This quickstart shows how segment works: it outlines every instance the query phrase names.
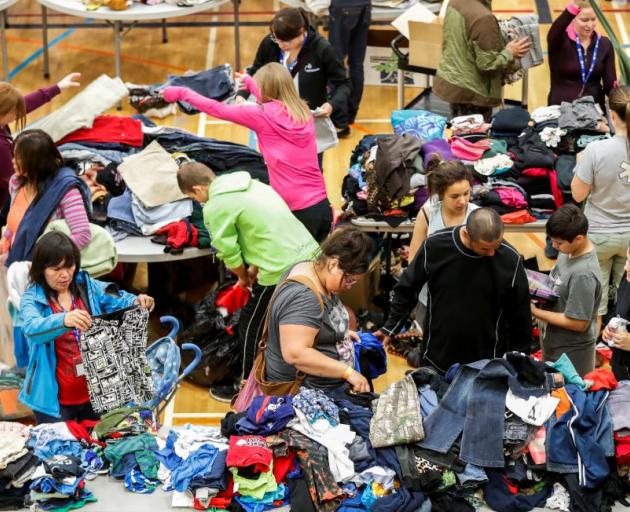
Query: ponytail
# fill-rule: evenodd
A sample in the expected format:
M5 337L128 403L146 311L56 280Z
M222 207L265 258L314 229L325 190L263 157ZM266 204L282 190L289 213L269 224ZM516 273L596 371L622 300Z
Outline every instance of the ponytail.
M611 90L609 97L609 103L610 107L624 123L626 127L627 134L630 134L630 110L629 106L630 102L630 86L621 86ZM630 156L630 144L628 141L627 144L628 153Z
M274 16L270 23L270 30L272 35L277 39L281 41L289 41L297 37L302 33L308 30L309 24L308 15L303 9L297 8L285 8L278 11Z
M473 179L470 171L461 161L457 160L443 161L437 153L434 153L431 157L426 167L427 184L430 195L437 195L441 201L448 187L460 181L468 181L472 185Z

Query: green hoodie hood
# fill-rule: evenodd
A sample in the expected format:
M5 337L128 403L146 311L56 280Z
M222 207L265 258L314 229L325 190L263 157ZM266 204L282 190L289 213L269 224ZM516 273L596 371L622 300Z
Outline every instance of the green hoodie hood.
M249 173L245 171L240 171L238 172L230 173L216 178L211 184L208 191L209 197L227 193L245 191L249 189L252 181L252 179Z

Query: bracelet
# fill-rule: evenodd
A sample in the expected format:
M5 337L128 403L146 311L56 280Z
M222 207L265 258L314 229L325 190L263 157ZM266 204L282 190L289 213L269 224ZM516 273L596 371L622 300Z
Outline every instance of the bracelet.
M354 369L350 366L348 365L343 374L343 380L347 381L354 371Z

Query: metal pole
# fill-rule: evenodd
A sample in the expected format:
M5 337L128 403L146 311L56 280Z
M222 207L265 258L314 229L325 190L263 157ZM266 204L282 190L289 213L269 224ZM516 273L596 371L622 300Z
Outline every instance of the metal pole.
M241 71L240 54L240 36L239 13L239 6L240 0L232 0L234 8L234 26L235 48L235 71Z
M8 55L6 35L6 11L0 11L0 33L2 49L2 60L3 80L8 80L8 75L9 71L8 66Z
M48 28L47 11L47 7L42 5L42 18L43 40L43 47L44 69L44 76L47 80L50 76L49 65L48 40Z
M404 79L405 79L404 75L404 71L398 68L397 73L397 77L398 85L397 83L398 101L398 110L403 109L405 104L404 101L404 90L405 86Z
M114 33L115 62L115 71L116 77L121 78L121 53L122 25L121 21L116 20L113 25ZM122 110L122 105L120 102L116 105L117 110Z
M114 37L115 59L115 73L116 77L121 77L121 38L122 40L121 29L122 31L121 21L116 20L118 21L114 21Z

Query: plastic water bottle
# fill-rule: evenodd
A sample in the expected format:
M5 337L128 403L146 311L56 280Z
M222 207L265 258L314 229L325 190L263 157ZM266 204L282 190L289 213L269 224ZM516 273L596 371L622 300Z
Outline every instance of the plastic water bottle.
M614 334L622 332L627 332L627 325L630 324L630 321L624 319L618 315L612 318L611 318L608 324L608 330ZM608 341L608 345L612 347L614 345L612 341Z

